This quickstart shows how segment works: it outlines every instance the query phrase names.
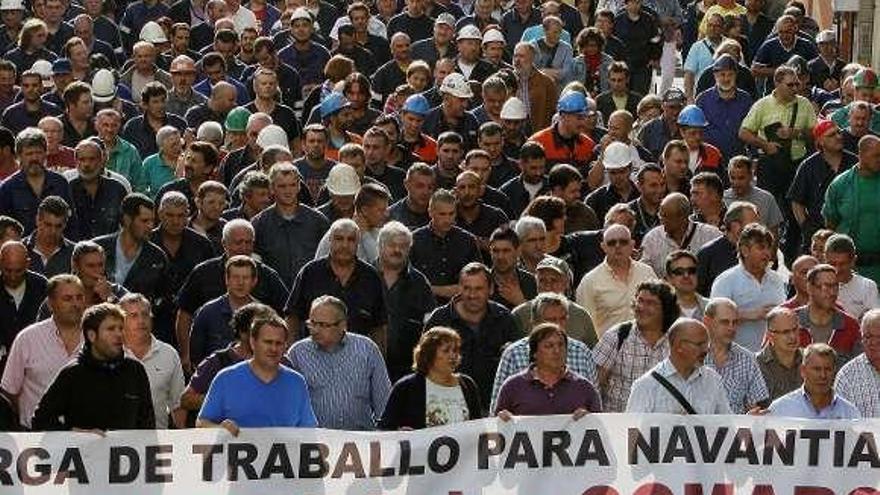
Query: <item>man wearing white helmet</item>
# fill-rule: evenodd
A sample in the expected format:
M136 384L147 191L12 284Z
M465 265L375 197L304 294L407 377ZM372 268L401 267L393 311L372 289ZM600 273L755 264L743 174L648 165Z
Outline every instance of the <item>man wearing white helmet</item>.
M467 138L468 134L466 127L465 111L469 101L474 95L466 79L461 73L455 72L445 77L439 91L442 96L442 103L427 114L423 125L423 132L429 135L437 135L447 131L454 131Z
M524 103L518 97L511 97L503 104L500 115L502 126L504 130L504 136L503 153L507 156L513 158L517 158L521 147L525 142L531 133L531 127L528 118L528 113Z
M513 67L505 59L506 41L503 34L498 29L492 28L483 33L482 43L483 57L498 70L503 69L508 69L513 70Z
M492 64L481 58L481 45L483 36L479 28L474 25L465 25L459 31L456 38L456 43L458 51L458 55L456 61L456 71L464 75L467 80L483 81L497 70Z
M355 196L360 188L361 182L356 170L350 165L343 163L336 163L329 171L324 185L331 199L317 208L331 223L340 218L352 218L355 212L354 207Z
M390 196L385 188L380 185L370 183L366 183L358 191L356 196L352 196L353 202L352 218L360 229L361 234L358 241L357 252L357 258L371 264L375 263L379 255L378 236L381 228L387 220L386 212L389 204ZM328 255L330 251L330 236L328 231L321 240L315 254L315 259Z
M433 67L436 62L441 58L448 57L454 57L457 53L457 47L452 43L455 33L454 31L455 19L451 14L445 12L439 15L434 23L433 34L431 38L425 39L418 41L412 45L412 55L415 60L423 60Z
M18 40L18 36L22 27L25 14L25 8L22 0L3 0L0 4L0 12L2 15L3 28L0 32L0 50L4 53L14 47Z
M585 201L594 211L598 218L604 218L609 209L617 203L627 203L639 197L639 193L637 188L630 178L633 168L633 162L630 147L624 143L612 142L603 151L599 159L608 177L608 183L598 188L588 195ZM593 166L600 166L598 162Z

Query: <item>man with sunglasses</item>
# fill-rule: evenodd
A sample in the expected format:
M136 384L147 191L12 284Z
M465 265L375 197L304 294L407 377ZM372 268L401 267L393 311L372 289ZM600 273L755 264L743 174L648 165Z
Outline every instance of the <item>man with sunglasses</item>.
M684 250L678 250L669 254L665 259L666 279L674 288L683 317L684 316L696 319L702 319L709 300L697 293L697 257L691 252Z

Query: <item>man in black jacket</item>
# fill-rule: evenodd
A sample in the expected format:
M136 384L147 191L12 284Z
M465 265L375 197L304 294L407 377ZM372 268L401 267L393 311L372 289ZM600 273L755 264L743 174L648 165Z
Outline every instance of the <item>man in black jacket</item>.
M32 426L35 431L57 430L96 431L131 429L155 429L155 422L149 380L145 370L139 361L124 356L123 339L124 313L118 305L102 303L85 310L82 320L82 328L84 335L84 347L76 360L63 367L42 398L34 414Z

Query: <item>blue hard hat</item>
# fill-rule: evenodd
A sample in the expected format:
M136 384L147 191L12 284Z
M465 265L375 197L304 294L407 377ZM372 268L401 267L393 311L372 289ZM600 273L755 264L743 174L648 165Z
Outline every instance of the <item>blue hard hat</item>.
M584 94L578 91L570 91L560 98L557 107L557 111L561 113L586 113L588 110L588 106L586 98Z
M698 127L703 128L708 126L708 123L702 110L697 106L692 104L684 107L680 112L677 121L678 125L689 127Z
M326 97L320 104L321 118L324 119L328 118L338 112L351 105L346 97L341 93L337 92L333 92Z
M424 117L429 113L431 109L429 101L421 94L415 94L408 97L401 109L402 112L409 112Z

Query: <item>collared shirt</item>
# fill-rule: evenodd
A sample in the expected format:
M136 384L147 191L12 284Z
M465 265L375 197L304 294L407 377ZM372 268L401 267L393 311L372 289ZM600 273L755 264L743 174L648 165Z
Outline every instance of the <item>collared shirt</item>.
M41 253L37 251L36 240L36 231L29 236L22 240L29 252L30 262L30 270L34 271L43 275L48 279L55 275L62 274L66 274L71 272L71 256L73 252L74 243L66 238L61 238L61 245L53 253ZM46 259L43 258L43 254L47 255Z
M779 274L768 269L765 273L762 280L758 280L739 263L718 276L712 285L711 297L726 297L732 299L736 304L739 311L751 311L762 307L779 305L786 300L786 291L785 282ZM735 341L752 352L760 351L764 334L766 330L766 323L763 318L759 320L739 321Z
M866 354L862 353L841 368L836 377L834 388L839 396L852 402L864 418L875 418L880 417L880 373L875 366L871 363Z
M805 389L801 387L773 401L769 408L769 414L773 416L812 419L858 419L862 417L858 409L848 400L835 393L830 404L818 411Z
M604 259L601 264L586 274L581 280L576 290L576 300L578 304L585 308L592 318L597 332L600 337L610 328L615 325L633 318L632 302L635 296L637 287L641 282L653 279L657 277L653 269L647 264L632 260L627 280L620 280L615 277L612 268ZM608 403L604 402L607 410Z
M754 101L752 97L744 90L737 88L734 97L730 99L722 98L716 85L699 94L696 99L696 105L702 109L708 123L704 133L705 142L716 146L721 152L723 157L728 159L743 152L744 148L742 141L738 137L738 131L742 122L745 118Z
M80 176L71 180L70 184L73 200L73 207L76 212L78 229L73 237L77 240L85 240L116 232L119 226L120 208L122 200L128 193L124 185L115 179L101 175L98 179L98 185L94 197L89 195L84 182Z
M668 357L633 382L626 408L626 413L650 413L687 414L682 405L651 373L656 371L680 392L697 414L731 414L731 409L721 376L710 367L700 366L687 377L682 377Z
M649 265L660 278L666 277L665 261L668 255L677 250L683 249L695 254L703 246L709 242L723 235L719 229L711 225L698 222L689 222L684 236L685 244L680 246L677 241L671 238L662 224L650 230L642 240L642 254L641 261Z
M852 273L852 277L848 282L840 284L838 298L838 302L844 309L849 314L858 320L870 309L880 307L880 297L876 282L857 273Z
M502 354L494 379L492 390L490 411L495 411L497 398L502 386L508 378L527 369L530 363L528 337L524 337L507 346ZM591 383L596 384L596 367L591 350L584 343L569 337L567 343L566 365L570 371L576 373Z
M568 308L566 332L569 337L585 344L588 348L592 348L596 344L598 337L591 318L585 309L573 301L567 300ZM512 310L512 313L517 322L520 333L524 335L528 333L533 326L533 315L535 300L533 299L521 304ZM583 375L580 371L576 370L579 373Z
M576 373L566 370L562 377L552 386L548 386L539 380L535 374L535 367L531 366L506 380L499 392L496 405L492 412L506 410L515 415L537 415L570 414L581 407L593 413L602 412L601 400L598 392L591 382Z
M7 393L18 396L19 419L22 425L30 427L32 416L41 398L61 368L78 355L82 347L82 338L79 334L80 342L73 351L67 352L53 317L34 324L22 330L12 344L0 386Z
M309 337L295 343L287 353L293 368L304 375L309 389L312 405L319 424L323 428L365 431L375 429L376 423L381 416L390 393L391 386L382 356L377 346L367 337L347 332L338 344L329 350L321 347Z
M366 334L387 322L387 315L381 280L375 268L360 259L356 259L354 269L344 286L332 269L329 257L324 257L307 263L296 278L283 312L288 315L293 314L304 322L308 317L312 301L323 295L333 295L344 301L348 309L348 329L352 332ZM290 329L295 333L300 329Z
M714 59L714 53L717 46L712 44L708 38L703 38L692 45L686 56L683 66L685 71L694 74L694 81L697 81L702 74L704 70L712 66Z
M176 180L175 168L176 164L167 163L159 153L155 153L146 157L143 162L142 172L144 181L147 189L143 192L155 200L158 199L158 192L166 185Z
M152 336L150 346L143 358L138 360L143 364L149 380L157 429L164 429L168 427L168 416L179 407L181 395L184 389L184 376L179 357L177 351L170 345ZM129 358L138 359L134 354L129 352Z
M751 203L757 207L759 222L770 229L775 229L780 226L784 219L780 208L774 196L768 191L756 186L752 186L746 194L742 196L738 196L731 187L726 189L723 194L723 199L725 206L729 207L734 201L743 201Z
M299 74L303 85L307 85L320 84L323 79L323 70L326 63L330 58L329 50L311 41L305 51L298 50L292 42L278 52L278 58L285 63L296 68Z
M189 274L177 294L177 302L180 309L192 315L205 303L222 295L226 290L224 271L226 257L222 256L204 261L195 267ZM257 262L258 276L257 284L252 293L253 297L281 312L288 297L288 289L285 285L276 271L262 262Z
M143 171L142 161L137 149L132 144L118 136L114 147L108 150L108 156L106 164L107 169L118 173L124 176L130 183L135 192L145 192L148 188Z
M638 327L634 322L630 322L631 328L629 334L618 349L618 333L621 328L621 324L616 326L603 334L593 351L593 355L597 366L609 370L607 387L601 392L605 412L625 412L633 382L669 355L669 343L665 335L652 345L645 341Z
M160 151L156 140L157 129L153 129L149 124L145 115L139 115L127 122L122 131L121 136L138 150L140 156L147 157ZM180 116L166 112L163 117L162 126L170 125L179 130L181 134L186 130L186 121Z
M299 205L293 217L289 219L282 216L275 204L255 216L252 221L255 230L256 240L254 251L262 257L263 262L274 268L288 285L292 286L299 271L313 258L320 240L329 227L327 219L317 211L305 205Z
M171 253L162 241L163 230L161 226L152 231L150 240L164 251L169 261L167 276L167 283L175 292L179 289L196 266L214 256L213 247L211 243L207 238L188 227L184 228L180 245L175 253Z
M769 395L763 375L754 354L734 342L729 348L726 363L720 367L715 361L714 353L710 351L705 358L705 365L715 370L720 376L726 391L733 414L744 414L754 405L769 399Z
M142 251L142 245L139 244L135 253L131 258L126 257L121 240L121 236L117 236L115 244L115 270L113 274L113 280L118 283L124 284L131 269L137 261Z
M20 222L24 228L24 235L28 235L35 229L37 208L42 200L49 196L59 196L66 201L69 205L73 204L71 197L70 187L67 180L60 173L46 170L42 190L38 196L27 181L27 177L24 171L20 170L0 183L0 214L11 216ZM68 220L68 231L75 229L75 217Z
M795 355L795 360L790 368L782 365L777 358L771 346L767 344L756 356L757 362L762 374L769 393L769 399L772 401L784 395L801 386L803 382L800 372L800 365L802 361L802 349L797 349Z
M235 339L235 333L230 326L230 321L233 313L228 293L209 302L200 308L195 314L190 335L190 357L192 362L198 363L212 353L225 347Z
M460 270L468 263L474 261L481 261L481 256L474 236L460 227L454 226L442 237L437 235L430 224L413 231L413 242L410 256L413 265L428 278L432 285L451 285L457 283Z
M407 198L405 197L390 206L388 210L388 216L390 220L395 220L401 222L408 228L412 230L425 226L429 223L430 218L427 212L419 213L412 211L407 204Z

